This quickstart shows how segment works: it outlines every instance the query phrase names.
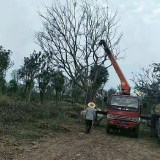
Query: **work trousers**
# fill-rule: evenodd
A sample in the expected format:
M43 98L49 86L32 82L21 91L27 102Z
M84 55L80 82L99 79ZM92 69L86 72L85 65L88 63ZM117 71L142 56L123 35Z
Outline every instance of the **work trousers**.
M86 129L85 133L90 133L90 132L93 122L92 120L87 120L86 118Z
M151 126L150 129L150 137L156 137L156 126Z

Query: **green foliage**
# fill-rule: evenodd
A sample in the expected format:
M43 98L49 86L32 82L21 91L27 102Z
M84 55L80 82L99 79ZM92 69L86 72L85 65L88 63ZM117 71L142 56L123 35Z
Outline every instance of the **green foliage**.
M52 134L55 132L68 132L71 130L66 126L70 126L75 120L71 117L71 112L73 116L73 107L68 103L62 102L61 101L57 107L55 102L49 102L46 104L30 103L20 102L16 103L8 98L3 96L4 97L0 97L0 128L1 134L5 135L6 136L11 136L19 140L23 139L24 140L35 140L40 138L47 134ZM80 112L81 111L77 110L75 114L79 114Z
M85 101L85 94L84 90L77 85L73 82L72 83L72 87L71 85L72 89L71 87L72 99L72 103L79 102L84 103Z
M23 81L25 85L25 89L23 94L27 101L30 101L31 93L34 86L34 81L37 76L39 69L41 65L41 63L44 59L40 56L42 55L40 51L38 54L35 50L31 55L30 53L30 57L24 57L24 61L22 66L21 67L18 71L19 78Z
M133 78L133 82L135 83L135 89L136 89L143 93L144 96L149 98L150 99L151 99L156 102L160 100L160 64L154 63L153 64L148 67L149 68L144 68L142 69L143 73L141 74L135 75L134 80Z
M66 95L71 96L72 92L72 83L73 85L72 80L71 81L68 77L64 76L64 84L62 90L63 88L62 93L64 95Z
M18 89L18 85L17 80L16 82L13 78L12 80L10 80L8 88L8 92L12 94L14 93L15 94L16 93Z
M11 74L11 79L15 80L18 84L19 79L18 70L13 70Z
M108 99L112 96L111 95L115 94L117 91L116 89L112 88L111 88L107 91L107 95Z
M142 68L142 73L141 73L134 75L133 80L133 81L135 84L135 89L141 92L142 94L143 101L148 103L148 107L143 109L145 113L151 113L151 108L156 104L160 102L160 63L154 63L150 65L146 68Z
M11 53L11 51L10 50L6 50L2 48L4 47L0 46L0 75L2 78L5 74L5 73L7 70L8 69L13 65L13 61L12 63L10 59Z
M52 82L52 86L53 86L56 92L61 92L65 81L64 76L62 72L63 71L58 71L60 70L56 71L55 72L53 76Z
M45 94L51 81L52 77L54 73L54 69L52 69L48 67L43 66L40 70L40 71L37 77L39 90L41 103L43 103Z
M51 60L48 54L49 53L44 53L38 58L41 59L41 64L40 64L38 73L36 78L38 82L38 88L39 90L41 103L43 103L45 95L47 91L50 84L51 84L51 80L54 74L54 69L55 71L54 65L53 65Z
M95 65L91 67L90 75L90 79L93 85L92 86L93 88L97 90L99 88L104 84L107 82L109 75L107 68L101 65Z
M0 77L0 94L5 94L6 90L6 81L4 77Z
M90 82L90 86L88 87L87 98L87 102L95 99L97 93L100 88L104 88L102 87L108 80L109 75L108 72L107 67L105 67L101 65L95 65L91 67L90 75L89 76Z
M5 78L6 72L13 64L13 63L10 58L11 54L11 51L10 50L6 50L2 48L4 47L0 46L0 92L1 92L3 93L5 89L5 82L6 84Z
M39 69L39 67L41 64L42 59L40 59L41 53L42 52L36 53L36 51L34 51L31 55L30 53L30 57L24 57L24 61L22 66L21 67L18 71L19 78L25 81L32 81L35 77L35 76Z
M19 78L22 80L25 85L24 92L23 94L27 101L29 101L32 99L31 94L36 86L35 85L36 82L38 82L38 88L40 96L41 103L45 102L44 101L45 94L50 90L53 92L54 91L57 93L55 94L62 92L64 81L64 76L61 71L53 71L55 70L54 66L51 62L51 60L49 56L48 58L48 54L43 53L43 55L40 51L38 54L35 50L30 56L31 57L26 57L25 56L23 65L18 71ZM14 77L16 76L15 74Z
M0 118L4 125L17 122L31 122L35 121L39 119L50 119L55 118L61 116L61 117L65 116L65 113L68 109L68 112L71 108L71 105L67 103L63 103L61 102L59 106L56 106L54 101L43 105L36 103L30 103L20 102L16 102L3 96L3 98L1 95L0 100Z

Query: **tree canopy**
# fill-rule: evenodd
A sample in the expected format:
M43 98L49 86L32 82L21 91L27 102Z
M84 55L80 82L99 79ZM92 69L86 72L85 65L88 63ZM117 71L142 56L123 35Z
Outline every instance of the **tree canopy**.
M9 50L5 50L1 45L0 47L0 92L3 92L5 85L6 82L5 81L6 72L13 64L13 63L10 58L12 52Z

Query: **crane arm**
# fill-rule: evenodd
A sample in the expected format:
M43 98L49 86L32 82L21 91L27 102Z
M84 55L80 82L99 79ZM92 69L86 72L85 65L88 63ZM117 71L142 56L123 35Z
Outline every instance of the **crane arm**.
M101 40L99 43L100 47L101 46L103 45L104 49L110 60L120 80L121 84L121 90L123 91L123 95L124 94L130 95L130 86L123 73L114 56L111 52L106 43L104 40Z

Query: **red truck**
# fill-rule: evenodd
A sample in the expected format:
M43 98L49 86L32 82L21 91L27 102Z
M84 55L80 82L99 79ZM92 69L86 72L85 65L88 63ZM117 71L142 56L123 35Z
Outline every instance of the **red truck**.
M130 95L130 86L125 77L114 56L111 52L106 43L104 40L101 40L99 44L101 47L102 45L105 51L105 52L109 58L119 78L121 83L121 93L112 95L110 101L109 99L109 103L107 113L107 123L106 132L109 133L110 133L111 129L117 128L120 129L130 129L133 133L134 137L138 137L140 123L141 105L140 100L138 96L134 96Z

